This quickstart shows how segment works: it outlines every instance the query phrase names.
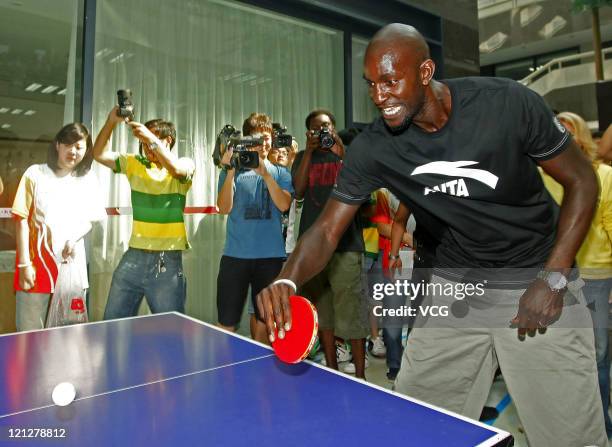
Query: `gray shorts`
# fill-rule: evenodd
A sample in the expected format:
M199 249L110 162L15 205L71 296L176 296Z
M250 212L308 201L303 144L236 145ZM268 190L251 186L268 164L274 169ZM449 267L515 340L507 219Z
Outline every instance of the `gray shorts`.
M474 419L478 418L488 396L496 369L499 365L531 446L573 447L590 445L607 446L607 440L597 378L592 324L580 288L583 281L579 280L570 284L561 318L543 334L537 334L522 341L518 339L517 330L508 327L509 321L516 315L519 300L525 290L504 290L486 289L485 294L474 303L467 303L468 315L440 317L420 318L409 338L395 384L396 391L450 410ZM422 305L451 306L457 301L452 297L427 295ZM434 276L431 283L454 284L447 280ZM495 306L482 305L487 300Z

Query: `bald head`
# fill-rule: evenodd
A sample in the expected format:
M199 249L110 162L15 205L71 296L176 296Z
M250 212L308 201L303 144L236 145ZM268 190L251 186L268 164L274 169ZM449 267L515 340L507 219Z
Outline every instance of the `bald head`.
M421 63L425 60L430 58L429 48L424 38L418 30L412 26L398 23L394 23L385 26L378 31L371 40L367 48L367 52L374 50L379 51L383 50L404 51L410 53L414 56L417 63Z
M418 119L426 100L427 93L431 88L431 83L435 68L435 64L430 58L428 45L422 35L412 26L401 24L392 24L384 27L374 36L368 45L364 59L364 78L368 85L368 92L374 104L380 111L385 124L394 132L401 132L409 126L414 117Z

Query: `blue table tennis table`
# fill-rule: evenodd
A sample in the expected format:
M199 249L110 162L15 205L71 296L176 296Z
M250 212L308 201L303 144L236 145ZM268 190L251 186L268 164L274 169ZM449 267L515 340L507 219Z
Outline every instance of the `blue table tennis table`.
M27 446L190 446L194 445L221 446L285 445L292 446L458 446L511 446L513 441L508 433L411 399L308 362L292 366L279 362L269 348L177 313L167 313L0 336L0 445ZM52 390L59 382L73 382L77 391L76 401L65 407L55 406L51 399Z

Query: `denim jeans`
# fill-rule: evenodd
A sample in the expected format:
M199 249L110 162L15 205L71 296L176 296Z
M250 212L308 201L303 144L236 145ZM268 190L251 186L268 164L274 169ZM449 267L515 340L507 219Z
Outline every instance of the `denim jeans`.
M380 322L383 330L383 339L386 349L386 362L388 368L399 369L403 352L402 337L403 320L396 318L386 318L384 316ZM364 271L367 278L368 293L368 297L372 297L372 291L374 283L380 283L389 282L390 280L384 276L382 269L382 260L383 252L380 251L377 259L367 256L364 257ZM405 304L405 297L401 296L384 294L383 300L383 309L398 309Z
M608 330L608 323L609 307L608 300L612 286L612 278L606 279L584 279L585 285L582 289L589 308L593 322L595 339L595 346L598 376L600 390L604 413L604 418L608 437L612 437L612 422L609 415L608 409L610 402L610 364Z
M137 313L144 296L152 313L175 311L184 313L184 308L186 296L186 280L184 276L182 265L182 251L177 250L156 252L129 248L123 256L113 275L110 291L104 314L104 320L135 316Z

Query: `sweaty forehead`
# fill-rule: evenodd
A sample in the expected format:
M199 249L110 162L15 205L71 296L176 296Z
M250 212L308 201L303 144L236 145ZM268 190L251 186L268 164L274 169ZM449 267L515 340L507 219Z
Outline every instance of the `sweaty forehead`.
M365 55L364 66L366 74L373 75L375 74L371 71L375 69L377 75L383 75L389 73L396 73L403 70L411 65L411 61L415 59L410 57L410 53L404 48L392 48L388 46L375 46L369 48Z

